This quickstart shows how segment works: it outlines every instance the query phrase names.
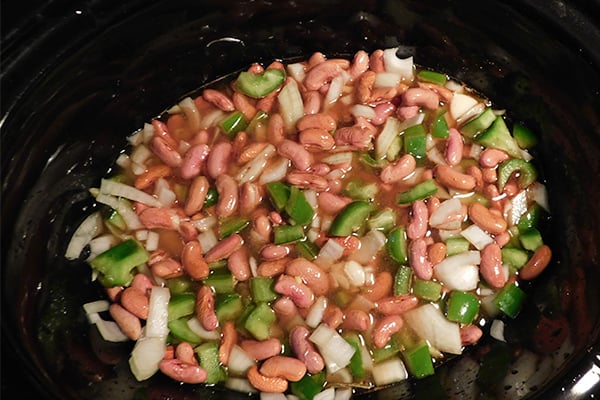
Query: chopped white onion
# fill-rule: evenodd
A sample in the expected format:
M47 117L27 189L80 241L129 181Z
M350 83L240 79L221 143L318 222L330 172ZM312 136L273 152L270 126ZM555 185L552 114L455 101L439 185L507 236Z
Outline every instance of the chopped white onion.
M448 89L456 93L461 93L465 90L464 89L463 85L458 82L454 80L448 80L444 86Z
M205 232L201 233L197 236L197 240L198 240L201 246L201 248L204 254L208 252L211 249L218 243L218 239L214 231L212 230L208 230Z
M152 124L148 123L144 123L144 126L142 132L143 143L149 143L152 139L154 136L154 127Z
M440 203L440 205L431 215L429 219L429 223L431 227L439 229L453 230L461 228L462 221L458 220L451 221L451 217L461 211L462 205L461 201L455 198L451 198Z
M399 74L403 78L408 81L412 81L414 72L413 60L413 56L402 59L398 58L397 53L398 47L394 48L384 49L383 55L384 67L386 72L391 72Z
M393 117L388 117L380 134L377 136L375 144L375 155L377 159L382 159L387 153L388 149L392 143L395 139L401 132L399 120Z
M260 400L287 400L285 394L281 393L264 392L260 392Z
M158 248L160 237L158 233L153 231L148 231L147 237L145 245L146 250L151 252L157 250Z
M146 336L143 333L141 338L137 340L130 357L129 362L130 369L134 376L139 381L143 381L154 375L159 369L158 365L163 358L166 350L166 337Z
M143 139L143 130L138 130L129 136L127 139L132 146L138 146L142 143Z
M345 81L344 72L331 80L328 91L325 96L324 103L327 106L332 104L336 102L340 98Z
M357 262L353 260L349 260L344 263L344 267L343 269L346 276L350 284L354 286L359 287L364 286L365 282L365 274L363 266Z
M444 155L443 155L441 151L437 146L434 146L427 150L426 154L428 159L432 162L438 165L447 165L447 162Z
M545 211L550 212L550 209L546 187L545 185L540 182L535 182L530 185L527 189L529 195L531 199L541 206Z
M104 312L109 310L110 303L106 300L98 300L90 302L84 304L83 307L86 314L88 314Z
M404 364L400 358L396 357L391 358L374 365L372 373L376 385L380 386L402 381L408 378L408 373Z
M442 312L432 304L426 304L406 312L402 315L406 322L420 337L429 342L430 346L442 352L446 352L452 354L461 354L462 348L459 325L446 319Z
M246 163L239 171L235 178L240 185L247 182L252 182L256 180L264 170L266 165L269 160L277 151L273 145L269 143L264 149L251 160Z
M304 106L302 97L297 84L295 80L289 80L282 88L277 97L279 103L281 115L283 118L286 129L290 130L293 129L296 123L304 114Z
M234 345L229 355L228 370L229 373L234 375L245 376L249 368L253 366L256 363L254 359L247 354L240 346Z
M225 112L217 108L215 108L208 112L205 112L202 116L200 126L201 124L201 129L208 129L211 127L216 125L226 117L227 115Z
M334 263L342 257L344 248L341 244L334 240L328 239L323 246L319 251L318 255L315 260L316 263L320 265L330 265Z
M168 322L168 305L170 297L170 292L168 288L155 286L151 288L148 310L148 316L146 322L145 329L147 337L165 337L169 333Z
M131 160L127 154L121 153L123 154L120 154L115 162L118 166L124 169L124 168L128 168L131 164Z
M485 111L486 106L482 103L477 103L472 107L465 112L459 117L456 120L457 125L460 126L471 120L475 118Z
M148 233L149 231L145 229L143 229L135 232L135 236L136 240L141 241L146 241L148 237Z
M377 254L385 245L386 241L386 237L384 233L379 230L371 230L360 239L360 245L359 249L354 252L350 257L350 259L356 261L361 264L365 265L372 261Z
M247 379L234 377L228 377L225 382L224 385L226 388L243 393L256 393L257 391L249 382Z
M462 230L460 234L479 250L481 250L489 244L495 241L493 238L478 226L473 224Z
M351 400L352 395L353 393L352 388L346 387L340 387L335 389L335 393L334 400Z
M193 331L196 335L205 340L218 340L221 336L219 330L208 331L203 327L201 323L196 317L191 317L187 322L188 327Z
M114 235L110 234L106 234L97 237L89 241L90 250L90 254L87 259L87 261L90 261L98 255L108 250L113 247L118 243L118 239Z
M191 222L196 228L199 232L205 232L211 229L217 225L218 221L216 217L217 216L211 215Z
M142 165L151 157L153 153L152 152L148 147L143 144L140 144L133 149L130 155L131 162Z
M161 207L162 203L157 199L151 195L132 186L111 180L107 179L102 179L101 181L100 192L104 194L120 197L145 204L152 207Z
M347 164L352 162L353 158L353 153L351 152L341 152L337 153L334 153L329 155L322 158L321 161L327 164L332 165Z
M367 105L361 104L355 104L349 110L351 114L355 117L361 117L369 119L375 118L376 114L373 108Z
M329 373L334 373L339 370L346 367L350 362L355 350L351 345L334 330L329 327L325 324L320 324L309 337L309 340L316 344L324 360Z
M65 252L65 257L70 260L76 259L80 256L82 251L89 242L103 231L103 221L100 212L96 211L85 218L76 229L71 238Z
M313 400L334 400L335 398L335 389L332 387L325 389L317 394L313 397Z
M504 342L506 341L504 335L504 323L503 321L498 319L494 319L490 327L490 336L497 340Z
M391 72L381 72L376 74L374 85L375 88L390 87L394 88L398 86L402 80L402 76L400 74Z
M509 201L511 202L507 202L504 211L504 215L506 216L509 226L513 226L517 224L522 216L527 210L527 190L522 190Z
M296 63L288 64L286 68L287 70L288 75L298 82L302 82L303 81L306 74L306 65L302 63L298 62Z
M100 318L96 313L97 317L94 322L94 323L103 339L110 342L124 342L130 340L120 329L116 322L112 321L107 321Z
M310 327L313 328L317 327L321 322L326 308L327 308L328 302L327 298L323 296L319 296L315 301L310 307L305 319L306 324Z
M174 205L176 201L177 197L175 193L175 192L168 188L161 188L161 189L158 194L158 201L165 207L170 207Z
M144 164L140 164L138 163L132 162L130 167L133 174L137 176L144 174L146 172L146 168Z
M266 166L259 179L259 184L264 184L277 181L280 181L284 179L287 173L290 163L289 159L281 157L271 164Z
M200 114L193 99L189 97L186 97L178 103L186 117L188 124L190 128L193 132L200 130L201 124Z
M450 114L454 120L458 120L461 116L467 112L479 102L472 96L460 93L455 93L450 103Z
M469 291L477 288L479 281L479 269L476 265L470 264L451 265L450 263L444 263L445 260L436 265L434 269L436 277L449 289L452 290Z

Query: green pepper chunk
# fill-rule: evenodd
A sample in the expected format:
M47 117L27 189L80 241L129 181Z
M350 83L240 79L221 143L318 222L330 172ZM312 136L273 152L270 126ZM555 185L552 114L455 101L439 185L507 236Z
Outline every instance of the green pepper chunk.
M501 116L497 116L493 123L487 130L480 134L475 138L475 142L484 146L498 149L504 151L511 156L517 158L521 158L521 151L517 143L510 133L503 118Z
M447 318L451 321L469 324L474 320L478 313L480 305L477 297L471 293L460 291L452 291L447 303Z
M519 237L520 242L524 249L528 250L533 252L543 245L543 240L540 231L535 228L531 228L521 231Z
M248 316L244 324L245 329L258 340L265 340L269 338L271 334L271 325L276 319L274 311L265 303L258 303L256 306Z
M308 224L312 219L314 215L314 210L306 198L303 191L293 185L290 190L290 194L284 209L288 215L292 218L293 222L300 225Z
M289 186L283 183L279 182L271 182L266 185L270 200L273 205L277 211L282 211L285 207L289 199L291 190Z
M290 382L290 390L292 394L296 396L301 400L312 400L318 393L322 391L325 383L325 375L324 371L312 375L308 373L301 379L296 382Z
M224 368L220 362L218 344L215 342L206 342L195 348L195 352L200 360L200 365L207 373L207 377L204 383L213 384L226 380L227 374Z
M193 293L178 293L180 294L175 294L170 297L168 305L168 320L170 321L194 314L196 297Z
M171 335L180 341L184 341L193 344L200 344L203 340L193 330L189 328L188 322L191 317L183 317L176 319L170 320L167 324Z
M204 203L203 208L208 208L216 204L217 204L219 196L218 192L216 188L217 187L210 187L207 192L207 194Z
M258 276L250 279L250 287L252 295L253 301L257 303L265 302L270 302L276 300L279 296L274 289L275 282L273 278L267 277L262 277Z
M334 219L329 230L329 234L332 236L348 236L357 231L363 226L372 210L372 206L369 202L362 200L357 200L346 205L338 214Z
M519 232L532 228L536 227L543 211L541 207L538 203L535 203L529 207L526 212L522 215L517 224Z
M407 191L399 193L397 197L397 202L400 204L409 204L414 202L414 201L426 199L437 192L438 188L434 181L430 179L418 184L412 188Z
M274 227L273 231L274 235L274 242L276 245L283 244L292 243L303 240L305 237L303 226L299 225L279 225Z
M425 130L421 124L415 125L408 128L404 131L404 148L405 152L412 155L417 159L421 159L425 158L427 149L426 146L427 139Z
M215 301L215 311L218 320L221 324L225 321L229 321L234 320L242 314L244 307L242 299L240 295L235 293L229 293L225 294L220 294L216 296Z
M361 347L361 343L359 338L357 334L353 333L344 335L344 339L353 347L355 351L352 357L348 366L353 377L358 378L364 378L366 374L362 357Z
M413 284L413 294L419 298L429 301L433 301L434 302L440 299L442 294L442 286L439 282L419 279L420 278L415 278Z
M256 99L263 98L277 89L283 82L285 78L285 72L280 69L271 68L257 74L246 71L241 72L236 82L236 86L239 91L248 96Z
M510 317L515 318L518 314L521 308L523 302L525 298L525 294L522 289L519 288L516 283L512 283L505 286L498 292L493 302L496 307L505 314Z
M432 359L429 351L429 347L425 341L421 341L418 345L402 352L403 357L406 363L407 368L412 375L417 378L422 378L434 374L434 369Z
M532 163L522 159L517 158L504 161L498 168L498 183L499 191L502 191L512 174L518 171L519 175L518 180L518 184L520 188L525 188L537 180L537 172Z
M396 273L394 284L394 295L398 295L409 294L411 290L412 282L412 268L404 265L401 265L398 269Z
M148 261L150 257L149 253L134 239L129 239L98 255L90 262L91 266L101 274L99 278L102 283L105 287L124 286L129 285L133 278L132 269Z
M448 79L446 75L435 71L427 70L422 70L417 73L417 78L421 81L430 82L441 86L445 85Z
M513 271L522 268L526 264L529 259L529 254L524 250L518 248L505 246L501 249L502 259L502 263L508 265Z
M468 137L473 138L478 134L489 128L492 123L496 120L496 116L491 108L487 108L484 112L472 120L468 122L460 128L461 133Z
M535 146L537 143L537 137L533 133L533 132L526 127L517 123L513 125L513 136L517 142L519 146L524 149L528 149Z
M389 255L393 260L400 264L406 264L408 260L408 253L407 246L408 242L407 235L405 227L401 225L391 231L388 235L386 244L386 248Z
M308 240L304 239L296 243L295 248L296 246L296 252L301 256L305 258L310 261L315 260L320 250L317 245L312 242Z
M432 136L436 138L449 138L449 128L445 117L446 115L446 110L442 110L441 112L437 112L434 118L432 126Z
M226 238L234 233L238 233L247 227L251 222L246 218L237 216L221 219L219 222L219 229L218 227L219 238L222 239Z
M226 134L231 140L240 132L247 128L248 122L241 111L235 111L230 114L221 122L220 127Z

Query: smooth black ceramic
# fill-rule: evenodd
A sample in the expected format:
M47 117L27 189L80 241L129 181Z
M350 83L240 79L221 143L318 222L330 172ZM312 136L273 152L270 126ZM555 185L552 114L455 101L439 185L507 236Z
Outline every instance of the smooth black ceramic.
M218 77L248 66L251 62L304 57L317 50L329 55L349 55L357 51L400 46L400 56L413 55L417 63L449 74L487 95L498 106L509 110L512 118L528 124L542 139L535 156L549 192L552 215L543 228L546 241L555 250L552 265L536 283L526 287L529 304L516 320L507 322L507 345L485 341L462 357L446 363L434 377L415 382L410 381L355 397L363 399L471 398L481 391L483 398L583 399L597 392L600 366L598 344L600 245L600 32L592 17L599 9L592 1L567 4L557 1L398 1L392 0L276 1L96 0L33 2L27 14L16 1L2 3L2 191L2 393L63 399L241 399L247 396L215 389L178 385L158 376L147 382L134 382L125 365L115 366L129 349L103 345L85 321L80 305L103 294L90 280L86 265L62 258L70 233L94 205L87 191L111 168L128 135L189 92ZM497 386L505 372L518 375L519 369L478 370L478 360L491 351L521 351L537 348L531 334L541 314L569 319L569 352L536 355L541 361L534 379L508 387Z

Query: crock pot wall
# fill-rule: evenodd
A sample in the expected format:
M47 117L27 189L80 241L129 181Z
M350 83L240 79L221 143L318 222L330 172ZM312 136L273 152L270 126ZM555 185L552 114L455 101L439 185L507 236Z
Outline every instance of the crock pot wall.
M68 235L91 206L87 192L111 166L129 134L193 88L254 61L310 54L315 51L350 54L361 48L369 50L400 45L406 54L414 54L418 63L445 71L487 94L501 107L505 107L544 135L540 158L552 199L553 218L549 241L555 250L557 262L552 266L553 276L576 274L575 285L599 283L597 249L599 216L593 200L598 196L598 83L598 40L579 44L575 26L559 30L561 18L537 20L539 6L535 1L515 8L495 3L394 1L338 2L203 2L167 1L149 5L140 3L114 4L98 2L46 5L36 22L47 27L41 45L31 28L20 39L30 41L31 46L14 45L19 51L3 73L2 173L3 177L3 329L19 352L30 356L29 371L46 388L54 387L56 395L77 397L86 380L111 375L111 369L96 367L84 378L66 360L65 351L82 363L89 362L84 340L72 340L70 349L58 349L47 366L35 337L41 316L64 310L70 318L61 325L45 325L50 335L54 326L81 337L87 333L85 322L72 306L98 297L99 293L87 286L88 273L84 266L66 264L62 258ZM575 309L574 318L585 323L574 325L581 350L597 340L597 296L582 288L590 296L586 310ZM410 387L401 384L391 391L378 391L374 398L397 398ZM182 390L159 380L154 384L183 396ZM128 393L111 386L112 393ZM587 30L592 40L597 31Z

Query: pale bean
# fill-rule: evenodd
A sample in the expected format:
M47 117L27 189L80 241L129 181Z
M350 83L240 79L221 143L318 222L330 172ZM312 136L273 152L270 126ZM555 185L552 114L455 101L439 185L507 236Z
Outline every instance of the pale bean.
M349 127L344 127L337 129L334 133L334 137L336 145L341 146L347 145L358 150L365 150L372 147L372 140L374 136L374 132L369 128L356 125Z
M313 162L313 158L309 151L305 149L303 145L292 140L284 139L279 142L277 146L277 151L279 155L290 160L296 169L303 171L307 171L310 167Z
M218 320L215 312L214 303L214 297L211 287L203 285L198 289L196 299L195 310L195 314L203 327L208 331L212 331L216 329L218 325Z
M370 301L375 302L382 298L386 296L391 292L393 285L393 277L391 273L387 271L380 271L376 276L374 285L370 286L365 286L362 295Z
M284 296L277 299L273 305L273 309L277 316L277 318L281 325L289 329L291 323L299 320L302 322L301 318L298 318L299 313L298 309L294 303L289 297Z
M378 126L383 124L387 121L388 117L394 113L397 107L393 103L389 102L384 102L374 107L374 109L376 116L371 120L372 124Z
M191 179L199 175L210 151L209 147L205 144L200 144L191 147L184 155L181 165L180 170L180 176L184 179Z
M157 262L151 265L151 270L154 276L162 278L167 279L178 277L183 275L184 271L182 265L177 261L172 258L168 257Z
M447 103L451 101L453 97L454 92L443 86L442 86L428 82L418 82L418 86L422 88L432 90L438 94L442 99L444 101Z
M261 249L260 254L261 258L267 261L271 261L283 259L289 255L291 251L291 247L288 245L282 245L268 244Z
M260 191L260 187L256 183L250 182L244 182L241 186L239 192L239 210L242 215L246 215L249 214L259 206L262 199L262 195Z
M426 236L428 229L429 214L427 206L423 200L417 200L411 206L412 210L411 214L410 221L407 227L407 235L411 240L422 238Z
M478 226L482 229L491 234L499 234L503 232L507 229L507 222L501 215L497 215L491 212L492 211L480 203L476 202L470 205L468 211L469 218Z
M184 207L184 211L186 215L191 216L199 212L203 208L204 204L210 185L207 178L203 176L198 176L193 179L189 188L187 196Z
M329 290L329 279L327 273L320 267L314 263L302 257L298 257L287 264L285 271L287 275L298 277L302 279L313 292L317 296L325 295Z
M464 145L462 136L458 130L454 128L449 128L449 136L446 143L445 158L448 164L452 166L459 164L461 162L463 154L463 147Z
M414 308L419 304L419 300L415 295L399 295L387 297L380 300L376 303L377 309L381 314L386 315L398 315L403 313Z
M438 94L431 90L420 88L410 88L405 91L402 97L403 100L402 103L403 106L411 106L416 105L431 110L436 109L439 105L439 98Z
M248 251L245 247L241 247L230 255L228 259L228 268L236 280L241 282L246 281L252 277L249 261Z
M216 212L219 217L227 217L232 215L237 211L239 204L239 197L238 184L231 176L223 174L217 178L215 184L218 194L218 201L216 205Z
M225 94L220 91L212 89L205 89L202 94L203 99L220 109L227 112L235 111L235 106L231 99L228 98Z
M506 282L506 277L503 269L501 248L496 242L486 245L481 251L480 272L485 281L491 286L495 288L500 288L504 286Z
M399 106L396 111L396 115L402 120L406 120L410 118L415 117L419 112L420 107L418 106Z
M153 283L150 277L145 274L141 273L136 273L131 283L130 287L132 287L142 291L148 297L153 286Z
M385 69L383 55L384 54L383 50L379 49L373 51L370 56L369 59L369 69L374 72L378 73L383 72L385 72Z
M233 321L227 321L223 324L222 333L222 337L220 345L218 350L219 354L219 359L222 364L226 366L228 365L229 358L231 351L236 343L237 343L238 335L235 325Z
M183 268L188 275L193 279L200 280L208 277L210 270L207 263L203 257L200 243L196 240L193 240L186 243L182 251L181 259Z
M461 173L448 166L439 164L435 168L435 175L437 179L442 185L459 190L464 191L469 191L474 189L476 185L476 181L475 178L467 174Z
M471 176L475 179L475 188L477 191L481 191L483 187L484 184L483 173L478 167L474 165L469 165L466 170L466 173Z
M151 142L151 147L155 155L165 164L170 167L177 168L181 165L182 161L181 155L172 147L169 144L162 136L155 136Z
M162 373L178 382L193 384L197 384L205 382L208 376L207 372L199 365L190 364L177 359L163 359L159 364L159 368Z
M282 350L282 346L281 341L277 338L271 338L261 341L253 340L249 339L241 341L240 346L250 357L257 361L260 361L274 356L280 354Z
M238 234L235 233L220 241L212 248L205 254L205 261L209 263L217 261L228 258L232 253L241 248L244 242L242 237Z
M238 164L244 164L252 160L262 153L268 144L264 142L255 142L251 143L242 149L237 159Z
M310 128L300 131L298 138L299 142L307 148L311 149L322 150L330 150L335 146L335 141L332 135L327 131L323 129L317 128Z
M134 287L128 287L121 293L120 302L123 307L128 311L133 314L139 319L146 320L148 316L149 303L149 299L145 292L141 290Z
M319 129L323 130L327 132L331 132L335 130L337 126L336 120L328 114L324 113L319 113L313 114L306 115L299 119L296 124L297 131L301 131L313 128Z
M263 242L270 242L271 238L272 226L270 221L268 217L263 215L260 215L255 218L253 222L253 231L259 239Z
M303 283L296 281L293 277L283 274L278 279L274 287L275 292L289 297L293 301L295 305L301 308L306 308L313 304L314 299L314 295L311 289Z
M376 78L376 74L373 70L369 70L362 74L357 84L356 89L356 95L358 103L363 104L368 104L371 99L372 91Z
M206 166L206 170L209 177L216 179L221 175L226 173L228 168L229 161L231 157L232 151L232 146L230 142L218 142L212 146L212 149L208 156Z
M509 159L509 155L503 151L498 149L491 148L487 148L482 151L479 157L479 162L482 167L487 168L496 168L500 163Z
M172 169L168 165L162 164L147 167L147 171L137 177L133 185L138 189L143 190L148 188L154 184L159 178L163 178L172 175Z
M304 85L307 90L317 90L339 75L343 71L339 63L334 60L327 60L316 65L308 70L304 79Z
M288 386L288 381L282 378L274 377L267 377L263 375L258 371L258 365L254 365L247 371L247 378L250 384L260 392L275 393L283 393L287 390Z
M181 221L179 225L179 232L183 240L186 242L197 239L198 234L198 230L192 222L188 221Z
M315 374L323 370L325 366L323 358L316 350L313 345L309 340L310 332L305 326L295 326L290 332L290 344L296 357L305 364L308 372Z
M241 111L244 116L247 120L251 120L256 115L257 110L251 99L247 96L237 91L233 93L232 100L234 106L237 110Z
M428 257L427 250L427 241L422 238L411 241L409 245L409 263L415 274L419 278L425 280L430 280L433 275L433 267Z
M260 367L260 373L265 376L270 377L277 377L285 379L292 382L298 382L306 374L307 368L303 362L296 358L285 356L277 355L265 360Z
M109 313L113 319L125 336L134 341L135 341L141 336L142 328L141 324L140 319L120 305L116 303L112 303L109 308Z
M337 305L329 304L326 308L323 316L322 321L332 329L337 329L343 323L344 319L344 314L341 309Z
M399 332L403 325L403 319L398 315L390 315L383 318L376 322L373 328L372 335L373 344L378 348L383 348L390 339L393 334Z
M537 249L523 268L519 271L519 275L521 279L527 280L531 280L535 278L541 274L546 268L549 264L552 256L552 253L550 247L546 245L542 245Z

